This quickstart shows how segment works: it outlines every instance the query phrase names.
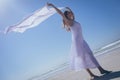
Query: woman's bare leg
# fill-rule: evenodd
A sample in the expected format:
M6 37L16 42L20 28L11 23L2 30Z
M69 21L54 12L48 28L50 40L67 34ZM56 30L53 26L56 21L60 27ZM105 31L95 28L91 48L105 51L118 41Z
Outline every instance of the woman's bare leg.
M96 76L89 70L91 69L86 69L86 70L92 78L93 77Z
M89 79L92 80L95 78L99 78L100 77L95 75L89 70L91 69L86 69L86 70L89 74L91 78Z
M108 71L104 69L100 66L99 65L98 70L99 70L101 74L107 74L112 72L113 71Z

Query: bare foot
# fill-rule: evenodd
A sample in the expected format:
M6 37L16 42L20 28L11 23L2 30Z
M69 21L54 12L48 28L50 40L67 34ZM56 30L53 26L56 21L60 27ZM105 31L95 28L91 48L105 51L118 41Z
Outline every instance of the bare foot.
M100 77L95 75L94 75L92 76L91 76L90 80L93 80Z
M101 74L108 74L112 72L112 71L103 70L105 71L101 72Z

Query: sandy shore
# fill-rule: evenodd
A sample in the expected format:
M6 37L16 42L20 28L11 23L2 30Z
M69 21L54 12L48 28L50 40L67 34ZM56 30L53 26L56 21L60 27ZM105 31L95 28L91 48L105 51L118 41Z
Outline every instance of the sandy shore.
M116 48L118 49L115 49L104 54L97 56L96 57L101 66L105 69L110 71L114 71L112 73L105 75L101 75L97 69L91 69L93 73L101 77L93 80L120 80L120 48ZM88 73L84 70L82 70L78 72L73 71L68 68L69 69L66 69L63 71L54 75L54 76L49 77L47 80L89 80L90 77Z

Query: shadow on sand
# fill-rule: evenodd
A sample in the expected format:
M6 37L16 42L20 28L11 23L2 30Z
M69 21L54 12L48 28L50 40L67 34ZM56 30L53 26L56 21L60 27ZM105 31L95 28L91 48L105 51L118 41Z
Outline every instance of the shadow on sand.
M109 80L117 78L120 78L120 71L115 71L117 72L112 72L108 74L103 75L98 78L93 79L95 80Z

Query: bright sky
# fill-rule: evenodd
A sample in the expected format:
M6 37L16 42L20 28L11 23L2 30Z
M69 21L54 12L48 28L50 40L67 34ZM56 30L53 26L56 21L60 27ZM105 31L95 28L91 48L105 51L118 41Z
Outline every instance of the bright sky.
M57 14L54 15L47 20L42 23L38 26L34 28L28 30L23 33L23 34L19 33L15 33L13 32L6 35L0 34L0 80L26 80L31 77L38 75L59 65L68 60L71 43L71 34L70 32L66 32L62 27L62 22L61 17ZM66 6L70 7L73 11L75 15L76 21L80 22L82 26L83 32L84 37L90 46L92 50L98 49L99 48L116 40L120 39L120 4L119 6L120 0L30 0L10 0L12 1L6 0L0 0L0 30L2 30L9 26L16 24L31 13L42 7L48 2L50 2L54 4L59 7L66 7Z

